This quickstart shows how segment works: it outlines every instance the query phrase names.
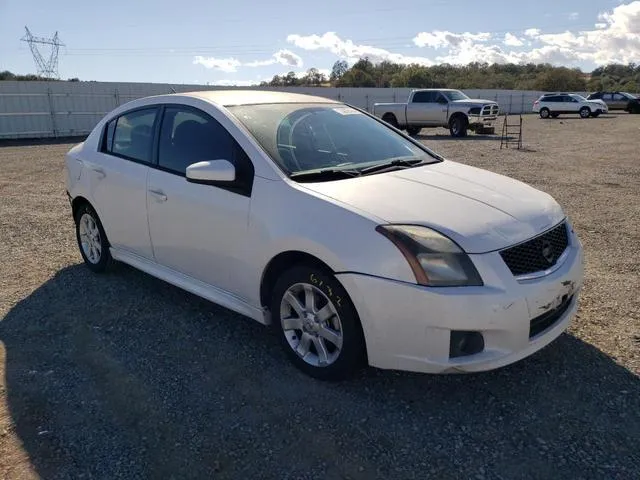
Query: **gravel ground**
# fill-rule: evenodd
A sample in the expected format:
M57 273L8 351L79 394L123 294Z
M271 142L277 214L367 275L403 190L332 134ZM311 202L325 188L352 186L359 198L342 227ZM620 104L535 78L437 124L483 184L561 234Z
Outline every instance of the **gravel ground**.
M451 159L507 174L550 192L565 206L586 248L586 282L577 319L567 334L530 358L494 372L461 376L431 376L367 369L351 381L334 384L311 380L290 366L272 334L258 324L122 265L109 275L94 275L81 265L63 185L62 157L71 144L0 145L0 410L0 478L276 478L280 479L569 478L636 479L640 477L640 314L639 276L640 162L638 151L640 116L614 115L588 120L573 118L543 121L533 116L524 118L525 151L500 150L497 138L476 136L452 141L443 130L425 131L424 142Z

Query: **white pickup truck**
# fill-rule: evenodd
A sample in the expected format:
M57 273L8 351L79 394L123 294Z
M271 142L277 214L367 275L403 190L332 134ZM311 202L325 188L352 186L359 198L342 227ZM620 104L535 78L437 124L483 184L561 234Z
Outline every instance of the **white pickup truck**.
M411 135L415 135L424 127L440 127L449 128L452 137L463 137L467 135L467 131L471 130L477 133L495 133L493 125L499 113L499 106L495 101L476 99L472 99L460 91L452 89L418 89L411 92L407 103L374 103L373 114L395 127L406 131Z

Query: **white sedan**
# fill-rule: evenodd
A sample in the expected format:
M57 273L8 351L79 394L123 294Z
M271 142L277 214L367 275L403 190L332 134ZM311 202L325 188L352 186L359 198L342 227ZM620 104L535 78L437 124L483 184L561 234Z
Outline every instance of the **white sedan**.
M85 141L73 147L66 156L66 185L76 225L77 241L85 264L96 273L104 271L116 259L276 329L291 362L308 374L321 379L343 378L365 363L378 368L433 373L469 372L493 369L520 360L547 345L566 329L575 313L583 279L582 246L563 210L549 195L510 178L446 160L418 142L363 111L329 99L291 93L234 90L197 92L149 97L123 104L100 121Z

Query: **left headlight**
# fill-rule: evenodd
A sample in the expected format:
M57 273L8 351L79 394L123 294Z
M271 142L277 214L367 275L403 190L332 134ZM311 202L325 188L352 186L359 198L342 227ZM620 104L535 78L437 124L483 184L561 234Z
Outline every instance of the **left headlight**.
M436 231L427 227L411 225L380 225L375 229L392 241L405 257L412 269L418 284L428 286L442 287L447 286L483 286L483 281L468 255L452 240Z

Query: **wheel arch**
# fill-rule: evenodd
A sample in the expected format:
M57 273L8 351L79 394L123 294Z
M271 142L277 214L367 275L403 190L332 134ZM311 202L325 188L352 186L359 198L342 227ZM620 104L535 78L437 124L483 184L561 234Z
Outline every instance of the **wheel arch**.
M93 210L97 212L95 208L88 199L80 195L72 199L71 203L72 211L73 218L75 219L77 213L80 207L84 205L89 205Z
M261 306L268 308L272 291L278 277L288 269L296 265L303 265L312 266L331 274L335 273L333 269L325 262L319 258L311 254L297 250L288 250L275 255L267 264L263 271L260 284L260 298Z

